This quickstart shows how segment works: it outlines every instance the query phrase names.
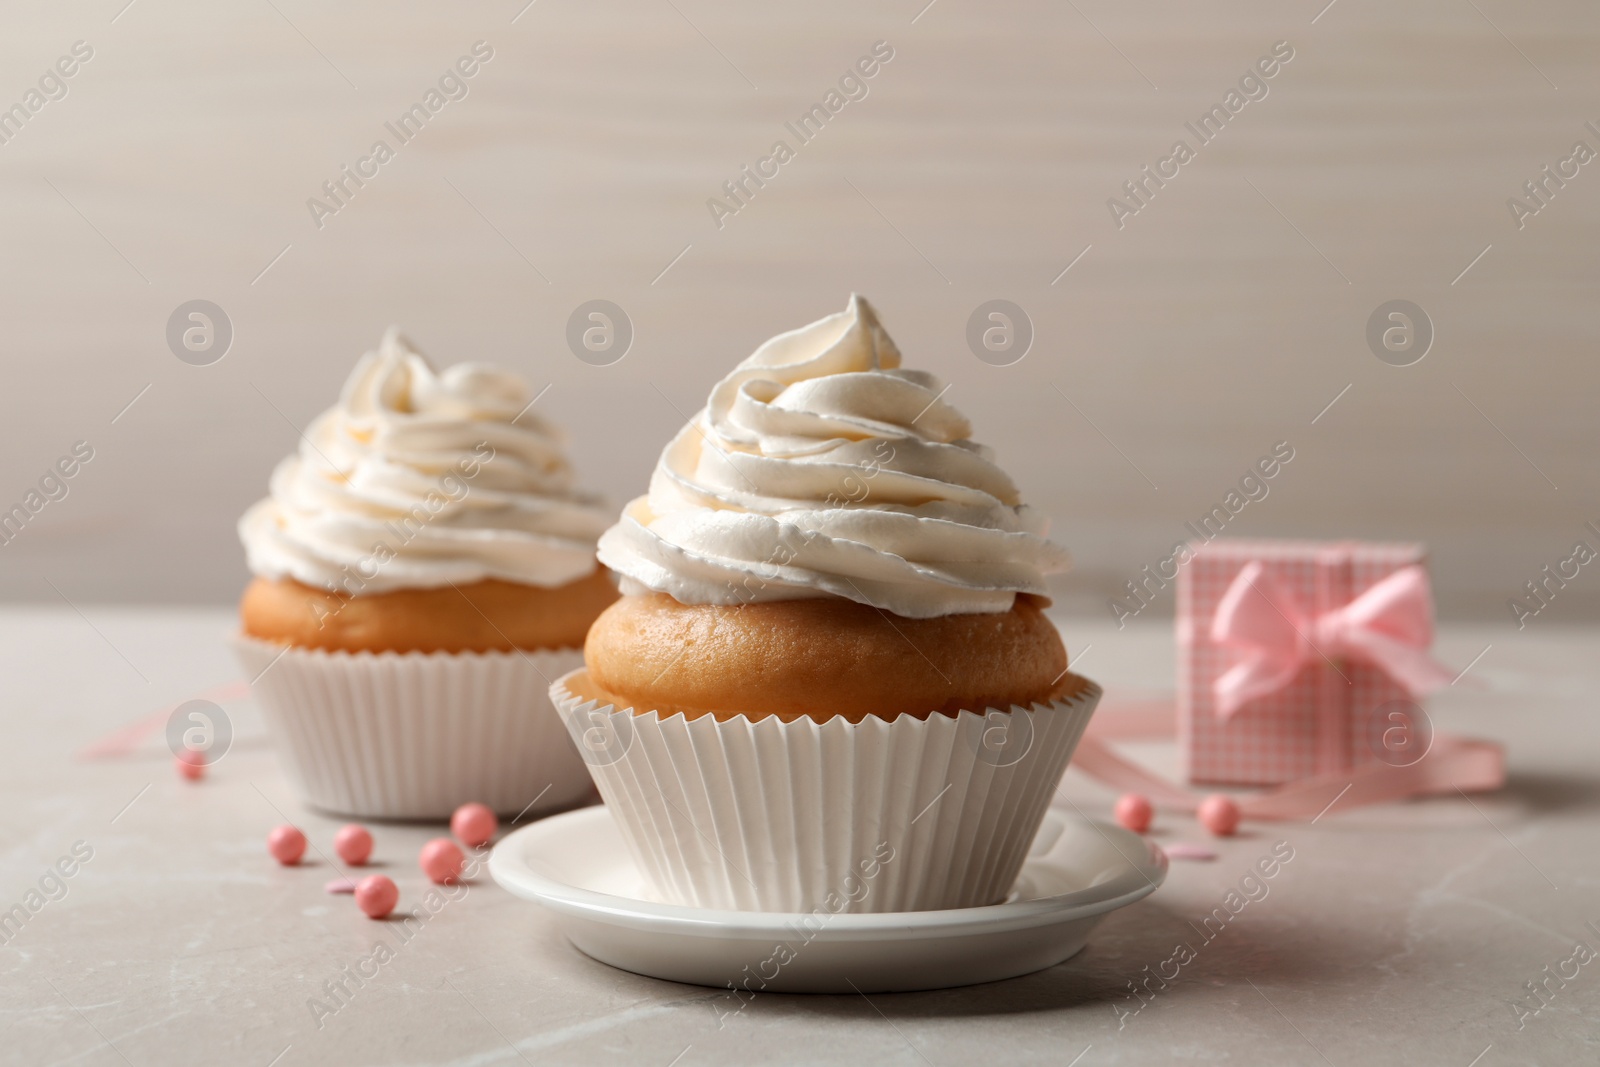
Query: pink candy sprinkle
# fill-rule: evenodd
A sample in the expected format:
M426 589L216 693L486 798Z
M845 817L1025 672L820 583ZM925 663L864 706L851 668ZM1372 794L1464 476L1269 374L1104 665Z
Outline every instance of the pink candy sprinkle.
M384 875L371 875L355 886L354 892L356 903L366 915L374 919L386 918L394 909L399 899L399 891L395 883Z
M1237 829L1241 816L1237 803L1232 798L1222 794L1212 794L1203 800L1197 811L1197 819L1215 836L1231 836Z
M338 878L329 881L324 885L325 892L332 894L340 894L355 893L358 884L349 878Z
M1162 846L1163 850L1170 858L1180 860L1211 861L1217 859L1217 853L1203 846L1182 842L1174 842Z
M1154 809L1149 799L1140 794L1130 793L1121 796L1116 803L1114 810L1115 817L1122 826L1135 833L1144 833L1149 827L1153 817Z
M298 863L306 850L307 842L305 835L295 827L288 825L280 825L270 832L267 839L268 849L272 856L284 865L294 865Z
M175 757L175 768L180 776L191 781L198 781L204 776L206 769L205 758L202 753L186 749Z
M439 884L453 884L458 880L465 865L465 857L461 849L452 841L447 838L436 838L426 843L419 854L419 866L432 882Z
M498 821L494 812L482 803L470 803L461 806L454 813L450 822L451 829L457 838L470 847L476 848L490 841L498 827Z
M356 824L349 824L339 830L334 841L335 851L345 863L354 866L364 865L372 853L373 847L373 839L371 833L365 828Z

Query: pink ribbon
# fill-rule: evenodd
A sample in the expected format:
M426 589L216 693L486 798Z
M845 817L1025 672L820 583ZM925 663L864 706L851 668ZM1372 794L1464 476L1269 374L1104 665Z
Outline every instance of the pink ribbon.
M1433 638L1432 597L1426 569L1416 564L1399 569L1341 607L1319 614L1306 612L1259 561L1251 561L1239 573L1218 604L1211 626L1211 641L1238 650L1244 657L1214 683L1218 715L1226 720L1248 702L1277 691L1290 683L1307 663L1340 659L1370 664L1385 672L1414 697L1451 682L1451 672L1428 655Z
M75 758L85 760L127 756L133 753L150 737L164 728L172 712L189 699L224 701L242 699L250 694L249 682L236 680L203 691L190 698L149 713L134 722L96 740L78 751Z
M1505 756L1502 747L1492 741L1435 733L1430 748L1417 763L1404 767L1372 762L1348 771L1318 775L1252 794L1233 794L1243 816L1251 820L1315 821L1327 812L1417 796L1495 791L1505 783ZM1118 701L1108 698L1094 716L1072 759L1070 766L1116 789L1142 793L1159 806L1185 812L1196 810L1204 796L1155 774L1115 751L1113 741L1170 738L1175 730L1174 702L1169 698Z

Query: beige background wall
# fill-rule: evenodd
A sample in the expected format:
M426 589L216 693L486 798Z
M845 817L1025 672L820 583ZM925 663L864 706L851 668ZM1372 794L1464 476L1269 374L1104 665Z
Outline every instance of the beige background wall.
M1580 0L1382 0L1181 2L736 4L703 0L438 4L77 0L7 7L0 20L0 107L16 102L79 39L95 54L0 152L0 497L8 506L78 439L96 456L0 556L0 597L22 599L204 601L231 599L245 578L232 524L305 423L332 399L354 359L398 321L439 361L498 360L553 388L541 404L570 427L585 480L621 500L639 490L661 444L723 371L767 336L840 308L852 288L870 295L911 362L937 372L1080 561L1062 593L1089 612L1138 567L1154 561L1276 441L1291 442L1296 458L1232 524L1239 534L1415 538L1430 541L1444 609L1510 619L1504 601L1600 518L1596 448L1600 161L1584 167L1519 231L1505 201L1582 139L1600 151L1600 8ZM449 104L319 231L304 203L480 39L495 49L463 99ZM705 204L881 39L895 51L869 88L719 231ZM1176 139L1281 39L1295 58L1121 230L1105 202ZM563 341L567 314L592 297L624 306L638 334L628 357L608 368L580 363ZM1438 333L1426 359L1404 369L1381 364L1363 340L1368 314L1394 297L1420 303ZM1032 352L1009 368L980 363L963 339L969 313L991 297L1021 304L1037 328ZM234 324L232 351L212 367L181 364L163 339L169 313L194 297L218 302ZM1538 621L1595 614L1600 576L1584 571Z

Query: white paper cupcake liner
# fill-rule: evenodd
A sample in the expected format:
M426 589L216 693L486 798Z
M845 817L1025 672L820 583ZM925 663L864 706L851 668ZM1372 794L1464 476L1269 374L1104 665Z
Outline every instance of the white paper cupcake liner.
M309 805L329 812L366 818L447 819L460 804L477 801L501 813L535 812L568 807L591 795L592 782L548 696L550 682L583 662L579 649L473 653L353 653L289 648L241 636L232 642L262 707L275 745Z
M687 718L626 710L581 696L567 685L586 673L577 670L552 684L551 694L651 890L663 902L718 909L828 913L938 910L992 904L1009 894L1054 790L1101 695L1091 681L1069 696L1046 704L948 716L813 720Z

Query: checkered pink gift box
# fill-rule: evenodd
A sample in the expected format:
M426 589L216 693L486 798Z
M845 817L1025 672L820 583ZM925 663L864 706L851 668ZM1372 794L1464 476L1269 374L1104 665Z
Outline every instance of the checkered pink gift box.
M1348 769L1377 759L1373 725L1386 704L1414 699L1421 685L1408 686L1391 670L1340 653L1345 646L1338 627L1366 626L1365 641L1399 645L1384 630L1409 630L1404 639L1412 646L1393 653L1413 667L1410 677L1435 684L1439 668L1424 655L1431 640L1431 604L1428 599L1425 548L1419 544L1221 539L1198 546L1178 577L1177 600L1179 741L1190 783L1269 786ZM1218 642L1212 631L1220 609L1230 614L1243 601L1254 611L1256 630L1273 629L1299 650L1299 666L1254 687L1236 687L1229 702L1219 700L1218 679L1249 672L1252 650ZM1385 602L1372 612L1351 605L1382 582L1365 603ZM1402 585L1407 603L1394 611L1395 598L1384 594ZM1407 616L1409 626L1386 623L1385 614Z

